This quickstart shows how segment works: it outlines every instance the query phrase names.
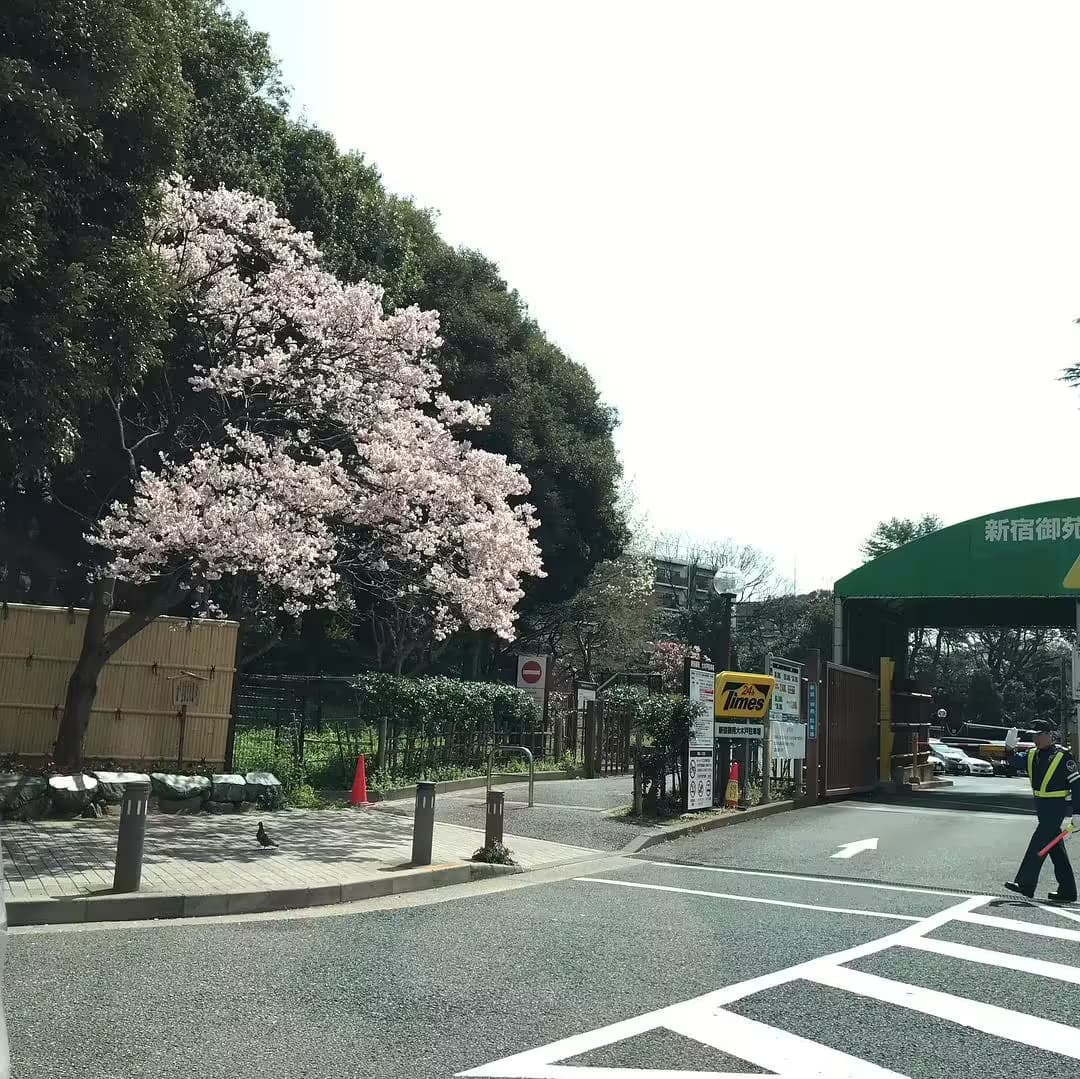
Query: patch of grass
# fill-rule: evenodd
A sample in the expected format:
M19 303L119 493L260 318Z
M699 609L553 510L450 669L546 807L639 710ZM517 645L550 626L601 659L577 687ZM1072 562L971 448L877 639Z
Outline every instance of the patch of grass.
M370 773L368 777L369 787L382 791L414 786L418 781L445 782L466 779L483 779L487 776L486 764L471 766L438 766L427 769L425 774L419 775L399 770L393 771L387 769ZM535 772L568 771L571 778L576 778L581 769L564 755L561 760L547 759L536 762ZM528 767L523 758L495 761L495 773L528 776Z
M302 764L296 761L297 751L292 731L287 727L280 728L276 735L273 727L249 728L236 732L235 765L237 771L269 771L277 775L290 798L296 788L307 785L317 790L341 790L351 788L355 772L357 753L364 753L368 764L368 786L380 791L409 787L421 780L439 782L486 777L487 758L429 765L422 773L408 767L374 769L377 747L373 728L359 732L332 729L328 726L321 731L305 730ZM566 771L572 778L581 774L582 768L570 753L565 753L560 759L544 758L535 761L535 772ZM496 772L525 776L529 769L523 756L499 754L495 761Z
M289 795L289 803L292 807L311 809L320 808L322 801L317 792L310 784L304 783L294 788Z

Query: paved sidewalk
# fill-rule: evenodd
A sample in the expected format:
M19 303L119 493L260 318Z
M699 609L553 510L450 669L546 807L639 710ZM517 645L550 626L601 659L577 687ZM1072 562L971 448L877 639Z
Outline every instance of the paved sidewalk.
M622 851L643 836L662 833L662 826L627 820L618 810L631 807L633 796L633 776L621 775L594 779L551 780L535 784L533 809L528 807L528 782L507 782L507 776L494 786L505 793L504 827L511 847L520 835L599 850ZM482 786L438 794L435 803L436 820L441 823L464 824L483 818L486 793ZM411 817L414 802L411 797L377 804L382 811Z
M13 924L58 920L95 920L99 917L161 917L275 909L347 901L494 875L498 870L467 863L471 855L484 842L481 829L436 823L431 868L411 868L412 819L370 810L292 810L270 814L175 816L155 813L148 818L142 884L138 896L111 896L118 818L66 821L10 822L0 825L4 856L5 896ZM541 840L507 836L516 861L524 870L567 862L595 853L589 849ZM264 850L255 842L255 828L261 818L278 847ZM174 902L133 904L156 898ZM72 908L70 900L85 901Z

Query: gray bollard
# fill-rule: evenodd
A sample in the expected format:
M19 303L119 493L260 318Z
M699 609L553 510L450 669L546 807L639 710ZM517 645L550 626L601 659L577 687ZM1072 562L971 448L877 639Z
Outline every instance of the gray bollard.
M134 782L126 784L120 815L113 890L118 893L136 892L140 889L147 812L150 790L150 783Z
M504 792L488 790L487 795L485 826L485 847L490 848L496 843L503 843L504 797Z
M412 865L422 866L431 864L433 835L435 800L435 782L418 782L416 789L412 857Z

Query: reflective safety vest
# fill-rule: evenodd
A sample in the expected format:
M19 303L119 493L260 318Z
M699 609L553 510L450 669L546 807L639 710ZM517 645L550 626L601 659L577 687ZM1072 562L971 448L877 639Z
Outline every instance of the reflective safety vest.
M1064 752L1060 751L1055 754L1046 770L1039 789L1035 789L1034 772L1034 765L1036 752L1035 748L1028 751L1027 769L1030 781L1032 785L1033 795L1037 798L1068 798L1071 792L1068 788L1061 790L1048 791L1048 786L1056 770L1064 758Z

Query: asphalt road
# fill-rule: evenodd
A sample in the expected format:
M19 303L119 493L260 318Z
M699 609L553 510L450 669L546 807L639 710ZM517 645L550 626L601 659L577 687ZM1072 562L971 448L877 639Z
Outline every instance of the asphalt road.
M534 783L534 807L528 808L528 782L502 785L497 788L504 792L504 830L509 835L519 835L605 851L620 851L645 832L657 830L630 823L611 812L632 803L632 776L617 776L591 780L553 780ZM483 828L486 792L481 788L440 794L436 798L436 820L444 823ZM412 816L414 809L413 800L405 800L383 805L382 810Z
M599 1066L610 1079L673 1079L773 1072L790 1076L980 1079L999 1074L1026 1079L1077 1075L1080 1044L1080 912L1019 905L1001 897L1000 886L1027 839L1028 821L1005 813L849 804L790 813L654 848L647 859L605 857L592 863L321 914L12 933L5 989L16 1079L184 1075L186 1079L281 1076L315 1079L439 1079L465 1072L507 1079L588 1079ZM877 848L834 859L842 844L876 837Z
M894 802L841 802L756 821L651 848L645 857L672 862L704 862L716 865L919 884L939 889L1000 894L1003 882L1013 878L1034 826L1030 794L1022 795L1015 804L1004 800L1000 784L1011 784L1006 793L1013 794L1021 780L969 779L934 795ZM877 849L863 851L850 858L833 858L845 844L876 839ZM1048 889L1055 887L1049 864L1041 883Z

